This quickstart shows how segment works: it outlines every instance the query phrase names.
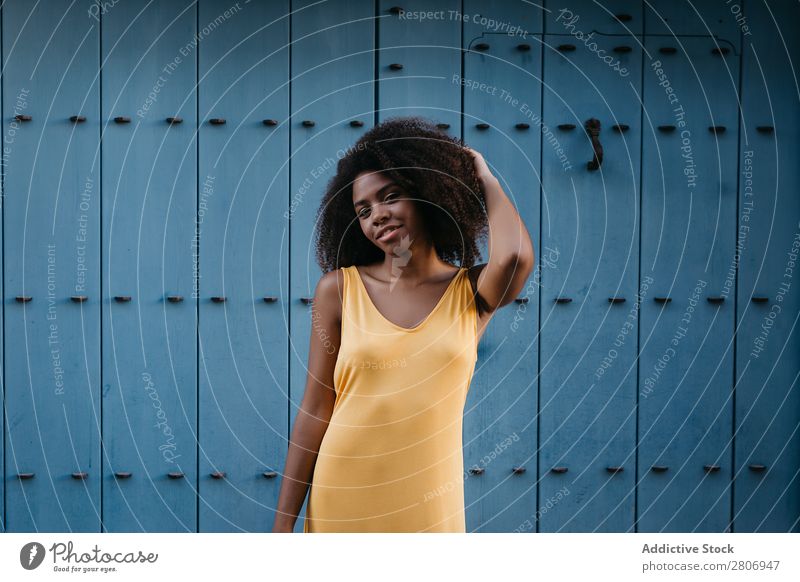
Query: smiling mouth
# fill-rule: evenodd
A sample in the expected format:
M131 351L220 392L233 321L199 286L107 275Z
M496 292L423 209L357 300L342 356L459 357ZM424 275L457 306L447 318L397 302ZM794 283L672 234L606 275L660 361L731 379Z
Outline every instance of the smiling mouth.
M389 237L396 231L401 227L399 226L395 227L391 227L381 235L377 240L381 241Z

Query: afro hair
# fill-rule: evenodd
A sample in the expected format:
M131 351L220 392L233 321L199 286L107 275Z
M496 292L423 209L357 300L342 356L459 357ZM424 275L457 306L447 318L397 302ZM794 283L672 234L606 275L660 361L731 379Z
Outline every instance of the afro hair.
M384 252L365 236L360 227L353 204L353 184L357 175L365 171L376 171L382 173L406 190L415 201L437 254L443 261L469 268L481 257L477 242L489 231L483 192L475 171L474 160L461 139L448 135L426 118L415 117L391 117L367 131L338 161L336 174L329 182L317 213L316 259L324 273L343 267L373 263L384 259Z

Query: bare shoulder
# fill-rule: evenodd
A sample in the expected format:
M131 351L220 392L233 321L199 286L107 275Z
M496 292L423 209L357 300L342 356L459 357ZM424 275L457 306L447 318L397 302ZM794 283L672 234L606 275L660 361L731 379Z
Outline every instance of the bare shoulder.
M321 276L317 284L314 300L314 307L317 312L329 319L334 319L341 322L342 306L342 300L344 277L342 269L336 269Z

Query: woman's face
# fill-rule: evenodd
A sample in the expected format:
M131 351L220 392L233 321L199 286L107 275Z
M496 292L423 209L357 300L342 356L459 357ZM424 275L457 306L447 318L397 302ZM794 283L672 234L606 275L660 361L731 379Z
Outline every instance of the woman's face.
M400 245L406 248L416 239L424 240L425 236L423 221L412 195L397 184L384 174L370 171L357 174L353 187L353 202L356 215L365 236L377 246L386 252L390 252Z

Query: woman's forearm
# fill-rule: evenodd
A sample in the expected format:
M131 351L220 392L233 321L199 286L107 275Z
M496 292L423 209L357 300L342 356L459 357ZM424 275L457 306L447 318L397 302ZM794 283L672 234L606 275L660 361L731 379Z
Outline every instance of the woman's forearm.
M317 414L306 412L301 408L295 421L291 436L281 485L273 528L273 532L292 532L309 488L320 445L330 421L324 418L326 414Z
M499 266L506 266L517 261L527 264L532 264L534 257L532 243L529 234L516 209L503 190L497 178L490 173L483 173L478 176L484 192L489 226L489 261Z

